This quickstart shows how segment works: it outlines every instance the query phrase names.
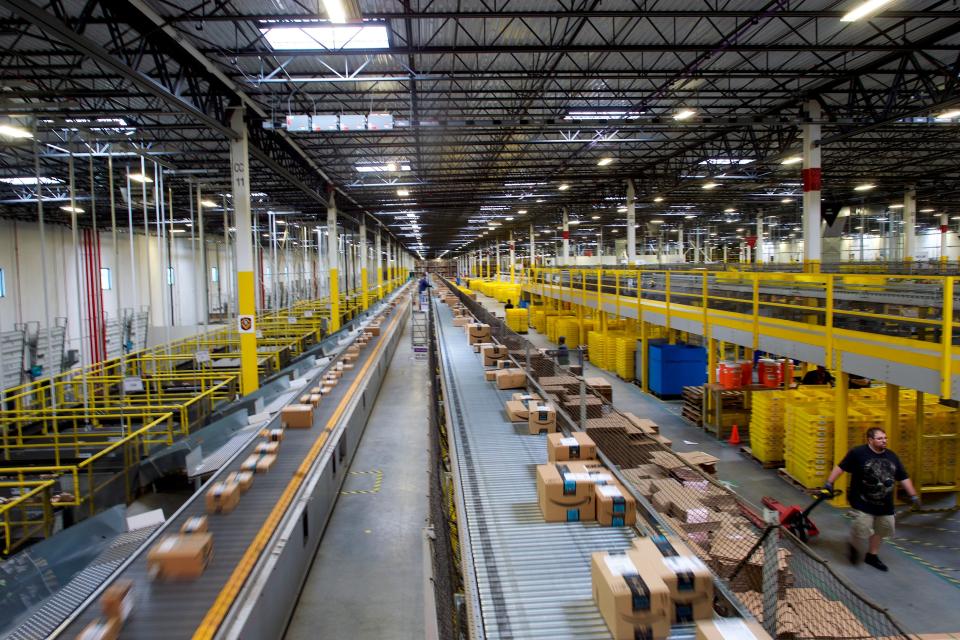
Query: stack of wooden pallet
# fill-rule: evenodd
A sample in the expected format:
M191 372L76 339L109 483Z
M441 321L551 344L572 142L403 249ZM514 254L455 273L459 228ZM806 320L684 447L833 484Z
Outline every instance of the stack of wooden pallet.
M699 427L703 426L702 412L703 402L703 386L684 386L682 390L682 417Z

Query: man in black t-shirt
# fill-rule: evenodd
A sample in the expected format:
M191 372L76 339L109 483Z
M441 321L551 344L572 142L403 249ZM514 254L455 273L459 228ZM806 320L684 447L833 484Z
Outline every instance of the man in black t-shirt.
M830 474L825 485L827 489L832 490L834 481L844 472L852 474L848 494L853 522L851 530L850 559L855 564L859 562L865 540L869 542L864 562L882 571L888 571L887 567L877 556L882 539L893 535L895 530L894 507L894 492L897 481L901 483L914 505L919 504L919 498L898 456L887 448L887 435L881 428L872 428L867 431L867 444L852 448Z

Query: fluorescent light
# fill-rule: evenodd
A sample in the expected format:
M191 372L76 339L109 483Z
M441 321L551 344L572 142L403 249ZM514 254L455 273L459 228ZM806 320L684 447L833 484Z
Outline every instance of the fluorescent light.
M563 191L569 189L569 184L564 183L559 185L558 190Z
M918 210L921 213L930 213L935 212L935 209L933 208L926 208Z
M720 183L713 182L709 182L702 185L702 189L708 190L716 188L719 184Z
M514 220L514 217L510 216L506 217L505 218L506 221L510 221Z
M653 199L653 201L657 203L665 201L664 200L664 198L659 196Z
M34 176L32 177L29 176L25 177L0 178L0 182L6 183L16 186L36 186L38 183L38 178ZM56 178L40 177L39 182L42 185L63 184L62 180Z
M736 212L736 209L732 208L728 208L723 211L726 213L732 213Z
M664 220L660 219L654 219L650 220L650 223L655 224L663 224L664 222Z
M781 203L786 204L790 204L794 202L795 201L791 198L783 198L782 200L781 198Z
M5 124L0 124L0 135L7 137L23 139L26 138L33 138L32 132L22 128Z
M347 22L347 17L346 10L343 4L342 0L322 0L322 4L329 20L333 23L338 23L342 24Z
M858 20L876 12L893 0L865 0L863 3L855 7L839 19L844 22L852 22Z
M367 49L388 49L389 44L386 26L382 24L364 24L362 25L323 25L304 27L282 27L260 28L264 37L273 49L278 51L289 50L320 50Z
M79 207L73 207L66 205L59 208L65 212L72 213L84 213L83 209Z
M355 167L358 172L363 173L387 172L406 171L412 170L409 164L398 164L394 162L390 162L385 164L374 164L356 165Z
M405 197L409 196L409 191L406 189L401 188L397 190L397 195L400 197Z
M685 215L684 218L687 219L692 219L696 218L696 216L691 214L692 215Z
M606 157L601 159L597 162L598 167L599 166L606 166L610 164L614 161L614 159L610 157Z
M696 115L696 111L691 109L682 109L673 115L674 120L681 121L686 120Z
M592 220L596 220L600 219L601 216L597 215L590 216Z
M609 111L571 111L563 118L566 120L597 120L620 119L631 120L639 117L640 112L632 111L627 111L611 110Z
M960 118L960 110L954 109L955 110L950 110L942 113L934 117L937 119L945 120L950 119Z
M128 174L129 179L141 183L152 183L153 179L146 175L142 173L137 173L133 174Z
M627 207L620 207L616 210L620 213L624 213L627 212Z
M803 159L801 156L792 156L784 159L781 162L782 165L789 165L801 163Z
M580 220L569 220L568 222L568 226L575 226L580 224Z
M186 233L186 230L184 229L171 229L170 232L173 233Z
M518 210L517 213L519 215L523 215L527 213L527 210Z
M855 187L854 188L855 191L867 191L873 189L877 185L871 184L863 184Z
M722 157L712 158L701 161L697 164L704 165L718 165L722 166L735 165L746 165L754 162L754 159L741 159Z
M900 209L904 208L904 204L892 204L887 206L890 209Z
M216 207L217 203L213 201L208 199L205 199L201 201L201 206L209 208Z

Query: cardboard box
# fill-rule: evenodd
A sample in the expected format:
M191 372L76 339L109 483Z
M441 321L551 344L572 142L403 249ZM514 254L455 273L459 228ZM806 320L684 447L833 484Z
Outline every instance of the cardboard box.
M497 370L492 369L484 371L484 377L486 381L496 382Z
M527 406L523 401L511 400L506 402L505 406L508 418L511 422L525 422L528 420L529 412Z
M313 394L322 394L322 392L320 386L315 386L310 389L309 393L312 395Z
M489 342L490 334L490 327L488 324L476 323L467 324L467 331L470 345L482 342Z
M641 418L629 412L622 412L622 415L626 418L643 433L652 434L659 433L659 426L653 421L647 418Z
M311 394L305 394L301 396L300 395L299 402L302 404L309 404L311 400Z
M524 370L517 368L496 370L495 377L497 388L503 390L521 388L526 387L526 376Z
M292 404L281 409L281 421L282 425L288 428L312 428L313 424L313 406L310 404Z
M771 640L770 636L758 622L749 621L739 618L718 618L711 620L698 620L695 627L696 631L695 640Z
M241 470L252 473L267 473L276 461L277 455L252 454L241 464Z
M188 580L197 578L202 574L211 558L213 549L212 542L212 533L198 533L187 535L172 535L166 536L152 546L148 553L147 559L148 567L151 577L172 580Z
M76 637L77 640L116 640L119 636L121 629L121 621L116 618L109 618L105 619L97 619L89 623Z
M612 386L609 381L602 377L587 377L585 380L585 384L592 389L609 402L612 402Z
M671 621L681 623L713 617L713 605L714 595L713 574L704 562L690 551L678 539L662 536L654 536L634 539L633 546L650 568L657 572L669 589L673 606L671 610Z
M536 403L536 406L529 408L528 425L529 433L535 435L542 433L552 433L558 431L556 416L556 411L551 405Z
M220 513L225 514L232 512L239 502L241 493L238 485L234 483L222 482L217 482L210 487L205 495L205 504L207 513L212 514Z
M258 454L262 454L277 455L279 447L279 442L261 442L255 448L254 452Z
M334 385L335 387L335 381L334 383L327 386L322 387L322 395L327 395L332 392Z
M589 418L598 418L603 417L603 400L594 396L589 395L583 398L582 404L586 407L586 416ZM567 414L579 421L581 409L581 397L578 395L568 395L564 398L563 407Z
M238 485L241 495L249 490L253 483L253 473L248 471L242 471L238 472L233 472L228 475L225 482L230 482Z
M539 401L543 399L537 394L524 391L525 392L517 392L512 394L511 399L521 401L527 403L532 400L535 401Z
M355 364L351 362L344 364L344 370L346 371L350 371L354 369L355 368Z
M483 361L483 366L497 366L498 362L504 360L508 359L508 348L504 345L494 345L485 347L482 351Z
M657 574L635 562L635 552L629 551L624 555L596 552L591 555L591 573L593 597L614 640L635 640L639 638L649 638L653 640L663 640L670 635L670 605L669 590Z
M569 436L559 433L547 433L547 453L549 462L559 462L573 460L596 460L596 446L593 440L584 432L574 432Z
M121 626L126 621L133 609L135 602L135 593L133 587L133 581L126 579L118 579L111 584L103 593L101 597L101 606L104 616L108 619L114 619L118 620Z
M607 526L631 526L635 524L637 515L636 502L632 495L615 480L613 483L595 486L595 495L597 515L597 521L601 524Z
M476 353L482 353L483 349L488 348L486 347L497 346L491 342L479 342L472 344L473 351Z
M594 488L597 483L608 483L613 481L612 476L601 467L580 463L570 462L537 466L537 488L539 505L546 521L553 522L592 521L596 519L596 505Z
M208 521L206 516L194 516L189 518L188 518L180 528L180 533L185 534L204 533L208 531Z
M380 336L380 325L378 324L372 323L367 327L367 331L374 336Z
M465 316L457 316L452 319L453 326L458 327L464 327L470 323L470 318Z

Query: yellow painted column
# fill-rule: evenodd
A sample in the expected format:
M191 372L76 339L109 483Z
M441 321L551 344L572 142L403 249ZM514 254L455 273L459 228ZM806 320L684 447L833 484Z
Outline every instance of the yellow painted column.
M954 294L954 277L946 276L943 282L942 319L941 336L941 397L946 398L952 398L952 345Z
M359 246L360 268L361 302L361 309L365 310L369 308L368 266L367 245L367 238L365 220L361 216L361 222L359 226Z
M509 270L510 278L510 283L515 283L515 243L512 229L509 233L509 258L510 266Z
M376 270L377 294L377 300L383 300L383 286L382 251L381 230L378 224L375 242Z
M640 323L641 345L641 388L645 393L649 393L648 368L648 354L649 348L648 323L642 320Z
M257 390L259 386L256 325L256 304L251 226L248 137L243 108L235 108L231 116L231 127L239 137L230 141L230 158L232 189L236 228L235 245L237 272L238 330L240 338L241 370L241 393L245 395Z
M327 258L329 273L329 286L331 322L330 327L330 333L338 331L341 325L340 308L339 276L338 271L339 245L337 227L337 210L335 200L335 193L331 188L328 193L327 222L328 229L327 244Z
M849 449L848 434L848 379L842 370L842 354L836 352L837 367L835 376L834 413L834 464L843 459ZM847 506L846 494L849 482L849 474L842 474L835 483L835 488L844 492L841 496L830 501L835 506Z

